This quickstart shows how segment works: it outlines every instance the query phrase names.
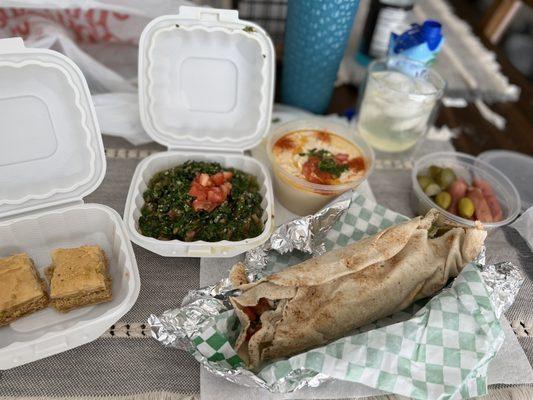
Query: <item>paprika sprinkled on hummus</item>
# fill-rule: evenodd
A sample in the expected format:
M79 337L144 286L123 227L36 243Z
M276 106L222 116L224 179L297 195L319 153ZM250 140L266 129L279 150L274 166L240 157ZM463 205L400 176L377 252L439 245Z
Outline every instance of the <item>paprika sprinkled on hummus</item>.
M350 141L338 135L329 132L310 130L302 130L288 133L277 140L274 144L272 151L273 156L280 167L292 175L312 183L331 185L336 185L355 181L365 175L367 165L360 149Z

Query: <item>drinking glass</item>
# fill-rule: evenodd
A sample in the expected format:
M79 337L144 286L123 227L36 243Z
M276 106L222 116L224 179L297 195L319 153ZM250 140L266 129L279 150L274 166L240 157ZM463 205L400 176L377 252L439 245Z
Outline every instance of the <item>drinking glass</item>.
M429 126L433 121L437 103L442 96L445 86L445 82L439 74L422 63L401 57L391 57L384 59L376 60L369 65L364 93L359 112L358 129L363 138L376 150L387 153L399 153L412 149L419 139L425 135Z

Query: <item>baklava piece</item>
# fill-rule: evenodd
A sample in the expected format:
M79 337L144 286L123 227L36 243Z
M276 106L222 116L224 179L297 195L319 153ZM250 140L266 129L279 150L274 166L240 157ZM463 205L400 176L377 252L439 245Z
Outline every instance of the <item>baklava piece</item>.
M0 259L0 326L8 324L21 317L45 308L49 304L49 299L45 289L45 283L40 277L30 257L23 253Z
M57 249L52 252L52 265L46 270L46 275L50 284L50 293L51 305L60 312L65 312L85 306L112 300L111 279L109 275L106 257L101 248L97 246L83 246L78 248Z

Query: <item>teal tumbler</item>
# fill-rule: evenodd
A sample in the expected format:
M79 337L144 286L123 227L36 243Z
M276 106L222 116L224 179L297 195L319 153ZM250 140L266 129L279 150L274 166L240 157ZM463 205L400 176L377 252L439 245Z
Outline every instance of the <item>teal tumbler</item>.
M360 0L288 0L288 6L285 35L281 92L283 102L316 113L324 113L330 102L339 66L342 59L358 6Z

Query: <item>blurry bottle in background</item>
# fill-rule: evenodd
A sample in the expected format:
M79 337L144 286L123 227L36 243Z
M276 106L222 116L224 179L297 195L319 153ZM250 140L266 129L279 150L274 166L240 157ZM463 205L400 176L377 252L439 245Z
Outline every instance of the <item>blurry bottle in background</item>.
M370 5L358 52L356 56L358 63L365 66L374 59L384 57L387 53L391 33L401 33L406 30L414 19L412 10L414 5L414 0L370 0Z

